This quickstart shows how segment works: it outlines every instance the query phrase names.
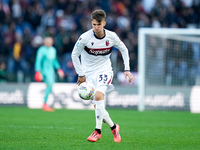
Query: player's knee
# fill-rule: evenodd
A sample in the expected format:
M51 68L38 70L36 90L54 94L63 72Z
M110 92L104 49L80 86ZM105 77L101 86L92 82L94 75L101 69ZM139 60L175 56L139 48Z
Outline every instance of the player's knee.
M104 94L98 91L97 91L95 95L95 100L97 101L105 99L104 98Z

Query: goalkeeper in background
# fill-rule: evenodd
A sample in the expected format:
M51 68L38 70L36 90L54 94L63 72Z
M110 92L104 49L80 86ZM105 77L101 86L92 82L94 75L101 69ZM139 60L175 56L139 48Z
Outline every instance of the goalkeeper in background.
M57 59L57 53L55 47L53 47L53 38L51 37L45 37L43 43L44 43L38 50L36 55L35 68L35 79L37 82L41 82L41 81L45 82L47 86L45 90L44 99L44 103L42 107L43 110L46 111L50 111L50 112L54 111L54 109L48 106L47 103L48 97L51 91L52 91L52 87L55 81L55 72L56 70L59 75L61 79L62 78L64 77L64 73L60 67L60 65Z

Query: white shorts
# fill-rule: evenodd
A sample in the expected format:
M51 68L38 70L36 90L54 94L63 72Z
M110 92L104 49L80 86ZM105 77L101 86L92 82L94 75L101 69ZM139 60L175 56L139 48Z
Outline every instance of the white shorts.
M102 73L98 73L87 75L86 77L86 81L89 82L90 82L95 86L96 90L96 91L100 91L101 92L105 95L107 91L108 92L114 90L114 85L110 84L112 83L113 76L113 72L100 72ZM94 103L93 101L92 103Z

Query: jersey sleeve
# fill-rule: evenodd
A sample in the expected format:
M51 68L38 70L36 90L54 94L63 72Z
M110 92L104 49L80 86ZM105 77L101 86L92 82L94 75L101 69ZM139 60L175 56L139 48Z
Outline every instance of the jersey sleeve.
M37 51L35 63L35 71L37 71L41 72L42 70L41 62L42 62L43 55L42 51L42 47L40 47Z
M116 33L114 33L115 45L114 46L121 52L124 64L124 68L125 72L126 70L130 70L129 59L129 55L128 50L124 43L120 40Z
M83 41L85 41L81 36L76 43L73 49L71 57L72 57L72 61L75 68L76 72L79 76L84 76L85 74L83 67L80 61L79 56L80 56L82 51L83 51L85 46L85 42Z

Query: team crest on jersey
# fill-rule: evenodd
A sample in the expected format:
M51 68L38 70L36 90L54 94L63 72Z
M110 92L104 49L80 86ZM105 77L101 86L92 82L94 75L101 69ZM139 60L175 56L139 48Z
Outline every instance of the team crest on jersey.
M91 42L92 47L94 44L94 42Z
M109 44L109 40L106 41L106 46L109 46L110 42Z

